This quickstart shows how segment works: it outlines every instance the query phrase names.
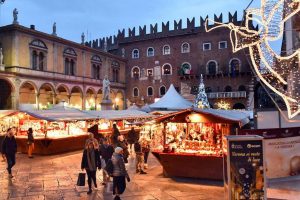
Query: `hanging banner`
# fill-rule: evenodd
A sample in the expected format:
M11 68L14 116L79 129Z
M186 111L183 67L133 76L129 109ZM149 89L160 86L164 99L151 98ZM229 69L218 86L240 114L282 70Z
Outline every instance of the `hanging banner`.
M266 160L266 170L267 168L266 176L269 178L279 178L291 176L298 175L300 174L300 128L279 128L277 129L271 129L249 130L241 130L238 134L249 135L259 135L264 137L265 150Z
M266 199L265 175L264 154L263 138L259 136L227 136L227 152L225 158L227 159L225 164L227 165L224 171L224 175L227 171L227 173L223 179L228 182L225 184L225 190L230 200L255 199L261 200Z

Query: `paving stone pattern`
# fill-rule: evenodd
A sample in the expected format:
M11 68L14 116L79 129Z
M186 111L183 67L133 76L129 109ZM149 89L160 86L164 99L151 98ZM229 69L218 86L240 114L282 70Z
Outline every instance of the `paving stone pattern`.
M80 173L81 152L79 151L60 155L48 156L37 156L33 159L29 159L25 154L17 154L17 163L13 170L14 179L9 179L6 170L6 162L0 162L0 199L23 200L65 200L90 199L109 200L113 199L110 189L101 185L102 179L102 171L97 172L98 189L93 191L92 195L86 195L87 187L77 187L76 184L79 171ZM131 182L127 184L127 188L125 192L122 196L122 200L205 200L224 199L224 191L222 182L206 181L193 179L175 178L165 178L162 174L162 169L159 163L151 155L149 161L148 175L135 174L134 156L131 156L127 165L131 178ZM286 189L278 190L276 183L272 189L270 195L275 199L281 199L276 197L282 197L282 194L287 194ZM298 194L295 188L293 195L297 196ZM289 199L294 199L287 195L285 195Z

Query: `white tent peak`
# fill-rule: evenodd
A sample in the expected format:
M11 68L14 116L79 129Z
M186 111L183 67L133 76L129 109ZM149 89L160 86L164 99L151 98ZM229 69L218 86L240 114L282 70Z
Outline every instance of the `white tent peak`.
M157 102L150 105L148 106L153 110L157 109L166 110L178 110L190 108L192 107L192 102L189 101L183 98L176 90L173 84L171 84L168 90L164 96L158 101Z

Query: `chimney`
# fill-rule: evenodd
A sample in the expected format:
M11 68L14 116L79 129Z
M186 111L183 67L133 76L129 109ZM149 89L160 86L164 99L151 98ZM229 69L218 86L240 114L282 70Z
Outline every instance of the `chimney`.
M35 25L30 25L30 29L35 30Z

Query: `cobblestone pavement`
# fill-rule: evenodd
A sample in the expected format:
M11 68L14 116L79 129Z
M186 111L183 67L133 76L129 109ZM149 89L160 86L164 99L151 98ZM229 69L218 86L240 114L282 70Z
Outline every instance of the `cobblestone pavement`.
M78 173L80 172L81 152L75 152L66 154L51 156L37 156L33 159L29 159L25 154L17 154L17 163L13 170L14 179L9 179L6 170L6 163L0 162L0 199L23 199L28 200L51 199L55 200L66 199L76 200L77 199L103 199L108 200L112 199L111 191L101 185L102 173L97 171L98 189L93 191L92 195L86 195L87 187L77 187L76 184ZM157 161L151 155L149 163L148 175L143 175L135 174L134 161L133 157L130 158L128 167L132 181L128 183L126 191L122 196L122 200L152 200L156 199L163 200L197 200L224 199L224 192L222 182L205 181L190 179L177 179L164 178L162 175L162 169ZM300 197L300 182L293 182L299 185L290 190L288 184L289 180L284 183L276 181L270 185L269 196L275 199L300 199L295 196Z

